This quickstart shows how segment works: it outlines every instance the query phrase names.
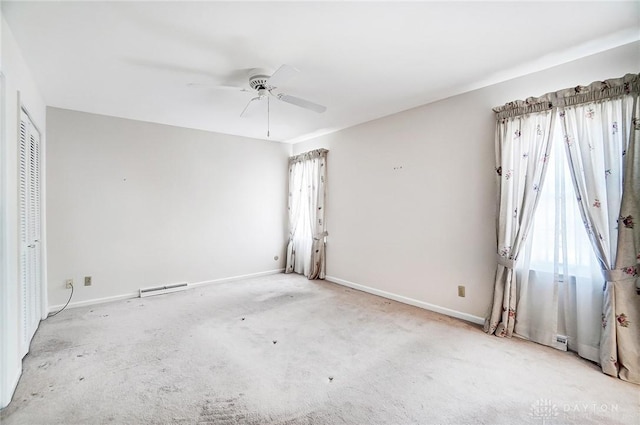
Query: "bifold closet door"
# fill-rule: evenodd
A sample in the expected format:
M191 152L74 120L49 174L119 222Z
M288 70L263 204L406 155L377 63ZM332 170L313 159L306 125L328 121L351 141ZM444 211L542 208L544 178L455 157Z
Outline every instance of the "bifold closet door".
M23 356L28 352L30 343L42 317L41 307L41 247L40 242L41 220L40 177L40 134L26 113L22 111L20 121L19 162L19 222L20 256L19 272L21 288L21 336L22 340L21 351Z

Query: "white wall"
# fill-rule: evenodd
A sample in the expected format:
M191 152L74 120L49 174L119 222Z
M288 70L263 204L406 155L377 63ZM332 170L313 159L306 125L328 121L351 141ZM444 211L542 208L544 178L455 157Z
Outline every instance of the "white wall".
M493 291L496 246L495 237L494 118L491 108L512 101L602 79L620 77L627 73L640 72L640 43L634 43L550 69L470 92L294 145L294 154L321 147L328 148L327 251L327 279L354 283L462 313L461 317L481 319L486 314ZM466 298L457 297L457 285L466 285Z
M48 203L47 218L49 225L49 299L52 306L64 305L70 292L64 286L65 279L74 278L75 292L72 303L135 293L139 288L186 281L192 283L276 270L284 267L283 259L286 237L286 204L287 162L291 149L290 145L53 108L49 108L47 117L48 143ZM83 286L83 276L93 276L93 286Z
M3 220L3 250L6 255L0 265L0 344L0 408L8 405L21 371L21 362L19 336L19 313L20 297L18 275L18 211L17 196L18 182L17 178L18 168L18 130L17 123L19 118L18 91L21 104L28 110L35 124L42 133L43 150L46 145L45 130L46 105L19 50L12 33L4 18L0 18L1 48L1 57L0 68L5 78L5 94L4 103L0 109L4 111L4 127L0 138L2 157L0 161L0 176L3 187L0 220ZM43 237L46 237L46 229L43 227ZM45 158L42 158L44 167Z

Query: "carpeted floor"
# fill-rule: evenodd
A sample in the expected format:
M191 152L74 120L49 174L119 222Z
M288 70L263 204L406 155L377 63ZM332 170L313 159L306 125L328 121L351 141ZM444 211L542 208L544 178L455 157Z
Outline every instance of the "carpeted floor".
M23 375L11 404L0 415L1 424L261 424L438 424L640 424L640 387L603 375L597 366L572 355L518 339L502 339L484 334L478 326L325 282L311 281L296 275L276 275L215 285L172 294L68 310L43 322L33 341L30 354L25 357Z

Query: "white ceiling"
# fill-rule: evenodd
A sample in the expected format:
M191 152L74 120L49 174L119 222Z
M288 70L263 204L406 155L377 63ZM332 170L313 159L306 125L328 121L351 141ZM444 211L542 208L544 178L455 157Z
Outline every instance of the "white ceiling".
M253 94L188 87L188 83L246 84L246 69L260 67L275 69L282 64L292 65L302 71L281 87L282 91L328 106L326 113L319 114L277 101L271 103L271 140L294 142L384 116L449 96L528 73L640 39L640 2L330 2L2 2L3 13L48 105L63 108L262 139L266 139L266 109L262 104L242 119L238 116Z

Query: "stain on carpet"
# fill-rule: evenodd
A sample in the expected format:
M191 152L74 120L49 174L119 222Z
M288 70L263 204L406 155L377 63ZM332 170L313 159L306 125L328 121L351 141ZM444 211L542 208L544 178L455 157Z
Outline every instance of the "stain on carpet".
M43 343L32 346L31 349L30 354L34 356L43 353L56 353L70 348L74 345L71 341L60 339L52 338L54 339L48 339L43 341Z
M219 398L215 399L205 399L200 406L198 425L225 425L248 424L256 424L264 422L250 418L250 414L241 404L237 398Z

